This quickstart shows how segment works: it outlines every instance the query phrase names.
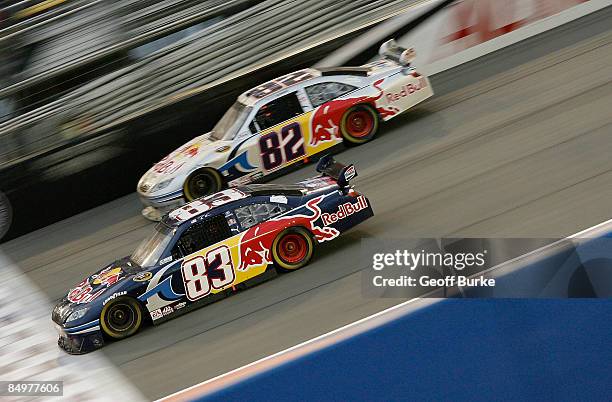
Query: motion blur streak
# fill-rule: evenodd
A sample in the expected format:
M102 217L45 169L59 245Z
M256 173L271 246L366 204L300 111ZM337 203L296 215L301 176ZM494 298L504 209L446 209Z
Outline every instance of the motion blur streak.
M341 159L353 161L360 171L356 184L368 196L378 215L330 245L321 244L310 267L281 277L120 342L111 344L102 351L149 399L159 398L229 371L400 303L401 299L365 299L361 292L360 238L365 235L377 237L535 237L563 237L610 218L612 160L610 66L612 62L612 13L608 10L433 77L437 95L414 111L391 122L373 142L344 151ZM53 300L64 296L67 285L118 257L129 254L152 227L140 215L140 204L134 193L5 244L6 251ZM282 178L281 182L292 183L311 174L307 168Z
M136 401L144 400L141 394L127 382L122 377L101 355L82 356L79 360L71 358L57 348L57 335L49 318L49 312L51 308L45 295L40 292L21 271L4 253L0 250L0 356L0 376L1 380L20 381L63 381L63 397L68 400L93 401L101 400ZM32 400L43 401L57 398L54 397L16 397L9 400Z

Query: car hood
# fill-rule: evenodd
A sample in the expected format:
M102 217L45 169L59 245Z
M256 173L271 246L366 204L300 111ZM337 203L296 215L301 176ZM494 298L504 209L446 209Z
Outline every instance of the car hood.
M185 177L199 166L203 166L211 162L217 158L219 154L219 149L226 149L230 142L222 140L210 140L210 132L201 136L195 138L171 153L153 166L141 179L138 186L139 191L143 193L160 191L154 187L158 184L177 177ZM182 186L182 181L178 184Z
M86 278L71 289L65 296L66 301L73 305L87 304L99 299L106 293L110 293L128 278L132 276L139 270L137 265L132 262L128 256L111 264Z

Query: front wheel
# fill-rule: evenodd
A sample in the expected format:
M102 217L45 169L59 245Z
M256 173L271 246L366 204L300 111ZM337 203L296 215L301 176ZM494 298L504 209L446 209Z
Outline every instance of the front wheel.
M278 235L274 241L272 247L272 254L273 260L278 269L282 271L293 271L303 267L309 262L312 257L314 250L314 241L312 237L306 229L299 227L293 227L285 230Z
M187 179L184 184L183 190L186 201L190 202L196 199L213 194L221 190L223 182L220 174L216 170L209 168L203 168L192 173Z
M378 116L375 110L370 105L357 105L348 109L343 116L340 125L342 135L345 141L350 144L361 144L366 142L373 138L378 129Z
M128 297L119 297L107 303L104 307L101 313L100 320L101 327L104 333L108 336L115 339L122 339L130 336L136 333L142 325L143 319L142 309L139 304L135 299Z

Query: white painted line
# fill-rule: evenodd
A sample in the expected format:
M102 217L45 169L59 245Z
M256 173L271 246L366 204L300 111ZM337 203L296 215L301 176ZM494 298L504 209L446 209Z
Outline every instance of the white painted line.
M439 302L446 299L420 298L414 298L401 303L329 332L253 362L160 399L157 402L182 401L205 396L249 378L282 364L319 350L385 324L407 314ZM564 240L582 238L595 231L595 236L588 236L589 238L601 235L608 231L603 228L612 224L612 219L606 221L571 235L566 238L552 243L478 273L474 275L481 275L517 262L522 259L530 257L561 244Z

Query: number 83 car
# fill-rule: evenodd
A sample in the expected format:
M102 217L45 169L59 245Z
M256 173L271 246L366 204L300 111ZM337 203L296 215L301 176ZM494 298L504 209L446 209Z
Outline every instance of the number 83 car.
M393 40L384 43L380 48L381 59L359 67L345 67L322 69L304 69L265 83L242 94L209 133L195 138L154 165L138 182L137 191L144 205L143 216L158 221L164 213L183 204L226 188L265 180L281 173L294 165L306 162L310 157L327 151L340 144L362 144L373 138L378 130L379 122L391 119L433 95L429 80L410 65L415 55L414 50L398 47Z
M69 353L80 354L99 348L109 339L121 339L133 335L147 322L159 323L232 294L237 291L276 276L279 271L294 271L306 265L311 259L316 245L329 241L373 215L369 200L348 184L357 174L354 165L345 166L327 155L318 162L317 169L322 175L291 185L253 184L231 188L191 202L165 215L152 234L144 240L131 256L118 260L78 283L53 309L52 318L60 334L58 345Z

